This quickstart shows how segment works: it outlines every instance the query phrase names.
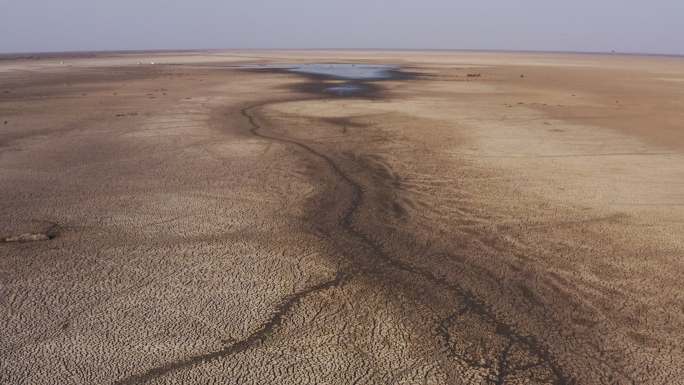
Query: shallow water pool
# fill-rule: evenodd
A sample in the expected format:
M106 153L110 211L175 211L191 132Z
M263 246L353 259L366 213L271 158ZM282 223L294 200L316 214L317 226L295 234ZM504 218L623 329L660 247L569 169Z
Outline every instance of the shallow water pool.
M279 69L298 73L325 76L333 79L356 80L388 79L392 77L392 71L397 69L397 66L387 65L355 64L334 63L311 63L307 64L272 64L243 66L240 68L255 69Z

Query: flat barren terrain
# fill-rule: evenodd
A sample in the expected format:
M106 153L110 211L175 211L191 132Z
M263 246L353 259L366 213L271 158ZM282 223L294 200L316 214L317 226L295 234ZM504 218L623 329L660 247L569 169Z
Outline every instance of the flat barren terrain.
M70 55L0 56L0 384L110 384L684 384L684 57L473 52L273 51L230 51ZM392 65L388 79L345 80L322 74L294 73L278 65L340 63Z

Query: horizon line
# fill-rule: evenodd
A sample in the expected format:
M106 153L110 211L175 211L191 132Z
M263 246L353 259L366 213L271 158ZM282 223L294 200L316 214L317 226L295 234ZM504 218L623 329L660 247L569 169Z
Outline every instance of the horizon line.
M321 52L330 51L365 51L388 52L394 51L405 52L456 52L515 53L575 54L582 55L610 55L643 56L673 57L680 58L684 57L684 53L647 52L629 51L585 51L563 50L525 49L489 49L467 48L352 48L345 48L159 48L139 49L69 50L59 50L0 52L0 58L18 59L25 57L55 55L70 55L75 56L92 54L132 54L155 53L175 53L210 52L243 51L317 51Z

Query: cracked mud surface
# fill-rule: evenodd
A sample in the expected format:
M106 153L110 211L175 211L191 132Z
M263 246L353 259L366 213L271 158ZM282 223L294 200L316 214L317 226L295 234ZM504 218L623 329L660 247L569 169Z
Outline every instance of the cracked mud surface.
M683 90L666 78L684 77L680 59L557 55L377 53L375 64L398 63L414 76L369 83L372 93L348 98L324 94L321 79L293 74L237 70L235 64L279 62L370 61L360 53L265 53L157 54L154 66L138 66L136 55L73 59L66 69L48 61L0 63L0 120L11 122L0 128L0 236L46 235L41 242L0 242L0 383L15 384L289 384L679 384L684 373L683 241L684 213L684 137L681 133Z

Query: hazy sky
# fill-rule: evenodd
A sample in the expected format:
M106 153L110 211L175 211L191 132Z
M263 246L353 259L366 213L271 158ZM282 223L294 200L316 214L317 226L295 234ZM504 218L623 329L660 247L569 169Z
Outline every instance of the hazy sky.
M37 51L208 48L409 48L610 51L684 54L684 0L471 0L467 1L449 0L223 0L0 0L0 52L33 52Z

